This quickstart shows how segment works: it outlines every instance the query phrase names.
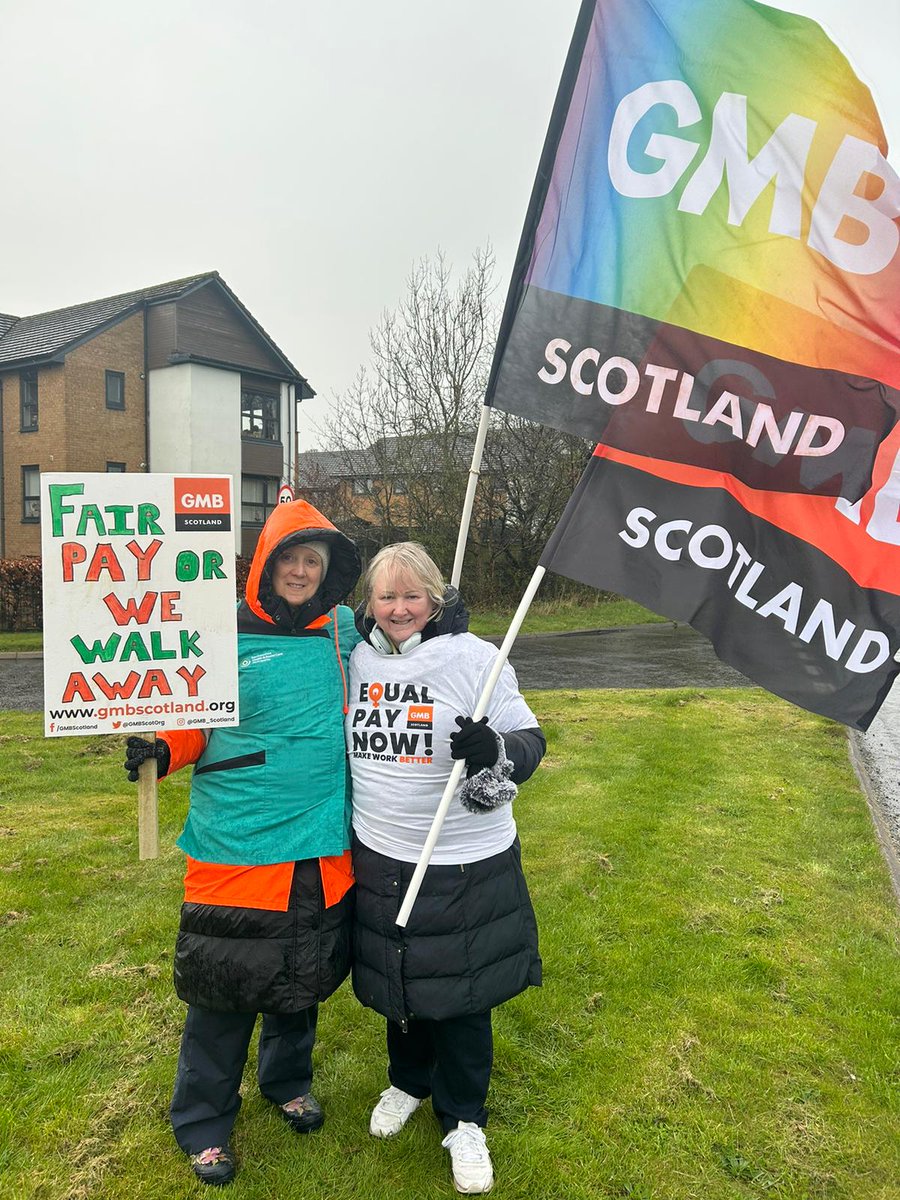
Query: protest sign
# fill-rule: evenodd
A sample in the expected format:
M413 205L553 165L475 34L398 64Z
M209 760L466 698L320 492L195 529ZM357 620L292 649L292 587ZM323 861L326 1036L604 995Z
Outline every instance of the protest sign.
M69 473L41 475L42 566L43 570L45 733L46 737L238 725L235 564L231 478L194 475Z

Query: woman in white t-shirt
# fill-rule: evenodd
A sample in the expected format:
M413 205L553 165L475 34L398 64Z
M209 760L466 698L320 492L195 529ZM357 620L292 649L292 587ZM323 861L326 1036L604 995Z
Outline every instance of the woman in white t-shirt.
M542 979L536 924L522 869L511 800L544 756L545 740L508 664L504 667L483 721L470 720L498 651L467 631L468 616L455 589L445 587L438 567L418 543L401 543L384 548L371 562L366 577L366 601L357 612L357 628L365 640L351 654L347 740L353 784L354 866L357 884L353 985L359 1001L386 1016L390 1084L371 1114L370 1133L381 1138L396 1135L427 1096L443 1128L457 1190L471 1194L489 1191L494 1177L483 1131L492 1061L491 1009ZM465 758L468 772L448 813L407 926L396 926L398 912L454 762Z

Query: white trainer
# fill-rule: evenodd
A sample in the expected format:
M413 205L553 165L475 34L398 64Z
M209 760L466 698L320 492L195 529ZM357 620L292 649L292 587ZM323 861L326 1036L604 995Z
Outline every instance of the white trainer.
M493 1170L484 1132L476 1123L461 1122L442 1140L442 1146L450 1151L454 1185L457 1191L464 1194L474 1194L487 1193L492 1189L494 1181Z
M381 1093L381 1097L371 1114L369 1131L372 1136L384 1138L393 1136L399 1132L420 1105L422 1101L391 1085Z

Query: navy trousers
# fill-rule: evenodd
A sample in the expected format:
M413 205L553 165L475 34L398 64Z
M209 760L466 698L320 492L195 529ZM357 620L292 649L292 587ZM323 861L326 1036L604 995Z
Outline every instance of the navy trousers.
M227 1144L241 1103L239 1089L257 1014L213 1011L189 1005L169 1114L177 1143L189 1155L211 1147ZM309 1092L312 1080L312 1055L319 1006L315 1005L290 1015L263 1014L259 1043L257 1074L261 1093L270 1101L280 1105Z
M443 1020L409 1020L406 1031L398 1024L387 1021L387 1039L390 1083L420 1100L431 1096L433 1109L446 1135L461 1122L472 1122L482 1127L488 1122L486 1104L493 1059L491 1015L489 1011L481 1013Z

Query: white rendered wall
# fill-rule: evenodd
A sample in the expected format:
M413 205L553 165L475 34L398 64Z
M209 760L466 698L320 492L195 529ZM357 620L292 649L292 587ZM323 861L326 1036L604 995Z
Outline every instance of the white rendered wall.
M241 482L241 373L188 363L152 370L149 375L149 471L164 473L200 473L232 476L235 511L232 524L236 550L240 543Z
M236 504L240 502L241 454L241 373L195 364L186 363L152 370L149 376L149 470L153 472L175 472L229 474L234 477Z
M282 481L287 482L293 486L295 481L294 474L294 457L295 435L293 392L293 386L282 381L280 389L280 410L283 450Z

